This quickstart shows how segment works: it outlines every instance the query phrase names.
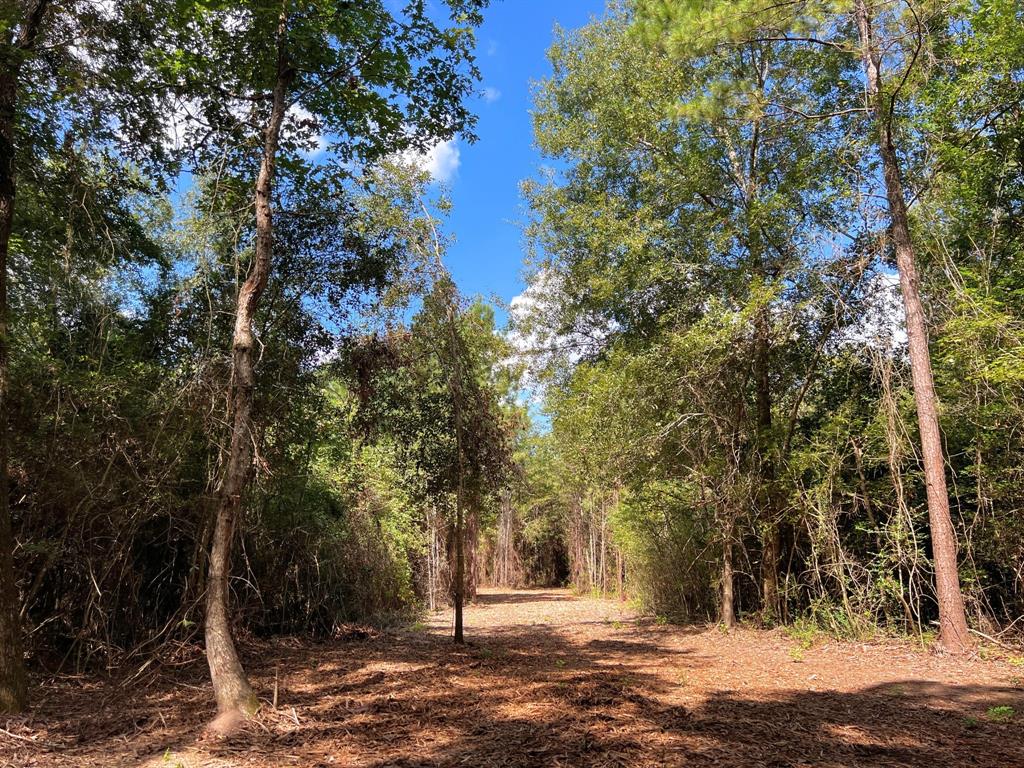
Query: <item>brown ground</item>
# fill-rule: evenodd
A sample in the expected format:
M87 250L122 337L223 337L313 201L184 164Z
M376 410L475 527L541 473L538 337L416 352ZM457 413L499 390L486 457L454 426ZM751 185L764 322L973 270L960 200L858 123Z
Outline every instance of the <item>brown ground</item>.
M740 629L727 636L717 629L662 626L638 619L617 601L576 598L564 590L484 592L466 614L469 647L455 648L447 638L448 616L410 629L321 644L285 640L247 648L248 667L267 704L258 718L229 741L201 737L201 725L212 716L211 694L202 661L129 686L75 677L40 682L32 715L0 721L0 766L176 768L250 766L655 766L981 766L1024 767L1024 668L1002 661L943 659L904 645L825 643L808 650L782 633ZM277 677L278 708L269 704Z

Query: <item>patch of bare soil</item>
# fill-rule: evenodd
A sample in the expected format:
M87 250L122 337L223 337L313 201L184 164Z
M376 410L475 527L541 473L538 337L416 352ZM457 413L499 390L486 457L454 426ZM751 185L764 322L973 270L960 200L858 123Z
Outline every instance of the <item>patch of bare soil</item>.
M247 666L265 705L258 717L227 741L202 736L202 727L214 713L203 661L131 684L85 678L37 680L35 708L29 716L0 720L0 766L52 768L88 766L144 768L394 766L836 766L989 766L996 768L1024 767L1024 670L1005 661L943 658L900 644L829 643L806 649L779 632L660 626L637 617L616 601L578 598L563 590L487 591L466 612L468 647L456 647L448 637L448 615L399 632L357 633L329 644L285 639L246 648Z

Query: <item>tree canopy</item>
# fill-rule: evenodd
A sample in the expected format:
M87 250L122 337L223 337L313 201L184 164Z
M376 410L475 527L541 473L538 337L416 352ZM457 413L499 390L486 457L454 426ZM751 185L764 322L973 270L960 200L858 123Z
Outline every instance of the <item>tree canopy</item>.
M558 586L623 600L659 620L823 632L844 638L905 636L957 655L1019 641L1024 600L1024 247L1024 11L1015 0L616 0L581 28L554 30L547 76L533 86L532 130L542 166L523 182L525 289L509 306L468 293L449 263L451 201L422 160L445 141L476 141L477 51L487 0L320 2L305 0L9 0L0 11L0 713L24 711L43 672L152 671L206 656L221 728L228 732L269 698L243 666L247 644L282 634L336 640L357 624L411 628L422 613L452 607L454 640L474 639L462 616L482 587ZM485 242L468 245L481 264L494 257Z

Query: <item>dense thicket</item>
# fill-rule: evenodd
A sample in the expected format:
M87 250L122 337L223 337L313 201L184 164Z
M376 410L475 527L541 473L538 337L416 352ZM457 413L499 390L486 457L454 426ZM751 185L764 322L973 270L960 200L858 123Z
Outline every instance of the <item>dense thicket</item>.
M461 639L461 607L479 585L562 585L634 599L654 612L680 620L814 622L836 633L933 632L951 650L969 643L961 627L987 633L1017 627L1024 608L1024 238L1024 15L1015 0L891 2L654 0L612 3L605 17L555 37L551 77L536 86L535 139L553 165L523 187L530 212L531 282L502 334L487 303L465 301L444 269L439 221L447 205L416 165L419 154L458 134L472 138L473 30L481 22L482 0L425 3L175 2L17 0L0 8L0 472L0 711L25 706L24 659L32 669L84 669L187 655L204 634L220 710L247 709L255 702L234 650L233 633L332 635L347 621L389 621L452 602Z
M473 117L464 104L476 85L472 35L485 3L471 0L393 10L387 3L64 3L30 0L3 5L0 62L0 269L8 279L10 302L3 293L2 421L11 459L1 515L0 709L17 710L25 701L19 640L36 664L81 668L171 649L203 627L220 710L249 709L254 701L234 652L231 631L331 633L343 621L408 613L416 605L417 569L428 539L416 483L389 432L368 440L358 421L358 381L350 376L352 341L383 325L401 326L413 296L427 290L441 276L433 199L415 158L441 140L472 133ZM464 372L481 402L495 402L489 368ZM476 426L503 430L496 405ZM465 311L452 296L454 319Z
M561 513L567 520L574 580L583 588L615 585L624 555L627 586L652 609L679 618L790 620L807 615L835 632L854 633L882 626L925 634L940 614L936 583L959 601L958 576L973 625L1012 624L1024 610L1019 485L1021 374L1020 242L1021 84L1024 71L1024 18L1015 2L907 3L751 2L626 2L579 31L562 33L551 52L554 74L536 90L537 141L561 169L525 188L534 213L535 275L520 312L521 333L541 342L540 368L548 381L552 447L562 463ZM924 308L923 362L933 368L942 438L939 453L929 453L918 374L908 350L903 301L919 292ZM940 510L949 501L960 569L944 576L936 558L957 557ZM955 647L963 637L944 615L944 645ZM897 204L909 206L909 238L901 240ZM895 291L909 264L911 293ZM928 456L940 457L938 476L928 476Z
M18 394L12 416L12 493L22 611L32 656L45 666L111 664L192 638L203 619L204 566L227 431L223 402L231 368L229 355L238 219L223 188L217 202L204 181L180 217L154 220L147 238L138 230L147 258L100 267L87 276L62 262L17 263L13 272L19 286L40 285L38 299L19 306L10 385ZM419 430L418 445L437 451L454 441L433 404L399 401L411 414L407 423L366 415L377 402L368 389L369 355L387 347L361 329L390 324L386 339L403 342L396 370L408 378L423 364L442 370L431 350L432 337L415 322L406 328L387 306L370 306L366 286L391 286L387 301L399 301L398 270L432 225L422 215L415 172L389 165L346 195L344 218L316 221L316 240L295 229L309 227L310 200L302 200L304 216L278 216L279 252L257 328L261 346L255 478L242 527L232 591L238 625L255 634L294 632L329 635L348 620L388 620L410 614L420 598L446 602L451 592L430 585L450 580L447 550L453 540L445 485L427 492L423 483L451 471L444 455L422 472L405 458L406 436ZM467 333L479 355L500 344L489 315L472 309ZM439 398L409 379L409 396ZM440 537L443 558L430 561L432 538ZM490 368L477 363L480 380L489 387Z

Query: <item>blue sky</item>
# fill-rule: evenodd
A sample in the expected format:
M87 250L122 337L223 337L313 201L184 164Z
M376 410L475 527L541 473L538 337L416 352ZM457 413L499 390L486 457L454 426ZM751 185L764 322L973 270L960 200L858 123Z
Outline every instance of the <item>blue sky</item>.
M522 291L523 254L521 224L524 217L518 182L534 174L542 161L532 142L530 83L551 74L546 55L555 25L573 29L604 13L604 0L495 0L485 15L485 22L478 34L478 61L487 95L473 106L479 117L477 132L479 139L473 146L459 140L457 168L449 146L435 159L442 176L446 176L454 208L445 227L456 238L447 258L448 267L465 296L498 297L507 302Z

